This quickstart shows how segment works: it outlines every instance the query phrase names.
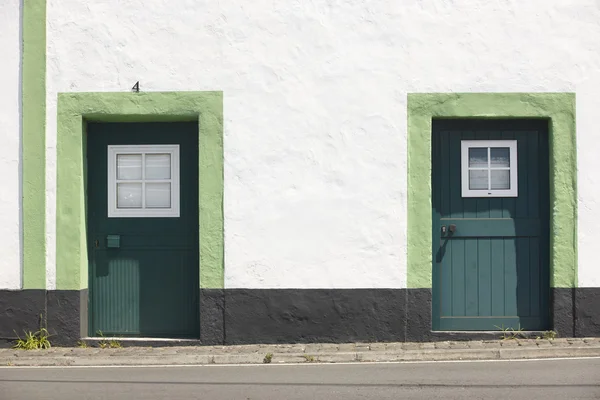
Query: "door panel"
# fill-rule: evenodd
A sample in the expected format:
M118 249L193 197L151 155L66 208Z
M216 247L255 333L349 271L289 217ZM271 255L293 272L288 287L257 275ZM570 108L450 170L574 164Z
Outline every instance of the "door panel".
M501 327L528 330L547 329L549 325L549 293L548 236L549 228L548 181L548 138L546 121L511 120L507 121L493 120L482 121L470 120L434 120L432 144L433 236L433 330L497 330ZM462 197L461 184L461 140L517 140L518 197ZM443 225L447 230L452 224L456 227L455 233L442 232Z
M87 162L88 166L88 236L90 240L90 331L93 336L100 331L107 336L113 335L155 337L198 337L199 332L198 189L198 122L181 123L89 123L87 128L88 136ZM107 173L108 145L179 145L179 210L180 217L108 217L108 177ZM108 235L118 235L120 239L119 247L109 247Z

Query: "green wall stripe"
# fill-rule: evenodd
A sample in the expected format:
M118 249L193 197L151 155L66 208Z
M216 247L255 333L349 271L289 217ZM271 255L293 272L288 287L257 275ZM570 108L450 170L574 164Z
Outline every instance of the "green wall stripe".
M45 165L46 161L45 150L46 89L45 85L46 63L46 0L24 0L23 4L22 29L23 42L22 79L22 187L23 197L22 202L23 224L23 289L46 289L45 240Z
M431 141L431 126L433 118L548 118L550 125L550 250L551 286L557 288L572 288L577 286L577 181L575 99L574 93L425 93L427 94L408 94L408 247L407 284L409 288L432 288L432 254Z
M157 92L150 93L58 93L57 145L57 215L56 219L57 289L79 289L88 287L88 266L86 221L85 168L85 121L111 122L181 121L199 120L199 184L200 288L224 288L223 187L223 92Z

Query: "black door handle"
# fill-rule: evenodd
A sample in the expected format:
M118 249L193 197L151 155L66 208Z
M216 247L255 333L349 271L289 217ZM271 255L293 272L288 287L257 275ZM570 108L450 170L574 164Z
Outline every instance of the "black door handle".
M444 235L447 233L448 233L451 235L455 233L456 229L456 225L455 224L451 224L447 227L444 225L441 226L441 234Z

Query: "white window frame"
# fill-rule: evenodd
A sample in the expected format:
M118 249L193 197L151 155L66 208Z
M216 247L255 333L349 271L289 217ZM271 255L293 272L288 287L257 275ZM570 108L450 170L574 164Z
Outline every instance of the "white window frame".
M180 217L180 168L179 145L108 145L107 169L108 175L108 218L152 218L171 217L175 218ZM159 180L159 182L171 181L171 208L145 208L145 183L153 180L145 180L145 154L170 154L171 162L171 179L167 180ZM117 155L122 155L125 154L142 154L142 187L142 208L117 208L117 183L122 181L117 180Z
M461 140L461 175L462 197L518 197L518 175L517 152L517 140ZM497 147L509 148L510 166L509 165L510 189L506 190L496 189L491 189L491 170L498 169L502 169L506 170L507 168L491 168L490 149ZM488 164L487 168L488 174L488 190L477 190L469 188L469 170L483 170L487 169L478 167L469 168L469 148L488 148Z

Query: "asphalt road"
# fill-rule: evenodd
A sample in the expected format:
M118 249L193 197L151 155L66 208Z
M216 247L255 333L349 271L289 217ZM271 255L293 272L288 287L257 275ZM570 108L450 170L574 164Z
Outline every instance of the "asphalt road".
M142 399L146 400L171 399L257 400L330 399L445 399L600 399L600 359L581 359L577 360L562 360L506 362L448 362L401 364L365 364L221 366L126 368L22 368L12 367L0 368L0 400L58 399L62 400L89 399Z

